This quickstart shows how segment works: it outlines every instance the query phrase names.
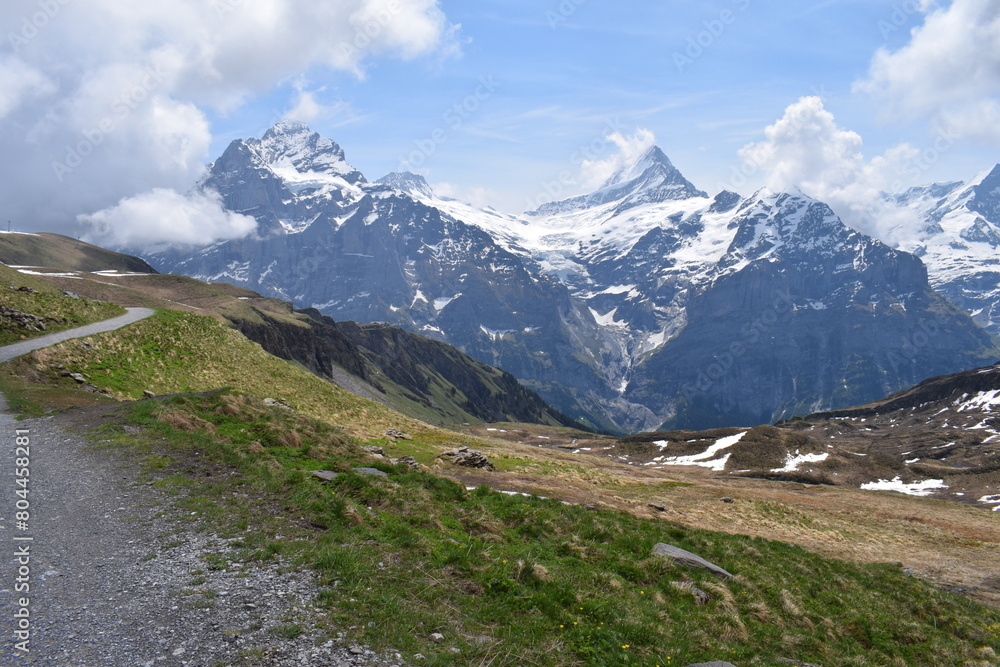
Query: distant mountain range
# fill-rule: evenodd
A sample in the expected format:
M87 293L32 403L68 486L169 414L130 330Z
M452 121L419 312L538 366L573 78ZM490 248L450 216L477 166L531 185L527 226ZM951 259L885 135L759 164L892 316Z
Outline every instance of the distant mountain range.
M996 251L998 194L991 175L971 184L911 191L897 201L942 219L922 232L924 264L915 256L846 227L826 205L797 192L759 192L747 199L728 191L711 197L691 184L656 146L590 194L548 204L518 217L437 196L421 176L393 173L373 183L348 164L341 147L298 123L277 124L260 139L232 142L198 187L218 191L227 209L256 218L257 235L201 248L177 249L145 258L159 270L230 282L312 308L339 321L385 322L450 343L476 359L507 370L562 411L595 427L621 432L754 424L871 401L934 376L981 366L998 358L994 340L970 316L932 288L932 284L992 328L998 278L978 259ZM960 245L962 261L948 260L944 248Z

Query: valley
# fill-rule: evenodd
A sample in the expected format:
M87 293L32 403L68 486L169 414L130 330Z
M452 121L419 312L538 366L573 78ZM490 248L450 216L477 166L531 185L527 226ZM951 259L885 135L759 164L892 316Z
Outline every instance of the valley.
M749 664L779 657L826 665L881 665L894 656L911 664L932 664L943 656L985 664L1000 645L995 607L1000 601L995 556L1000 537L991 504L954 503L961 468L970 484L996 485L989 394L996 373L979 371L933 382L872 405L768 426L650 434L622 439L595 435L569 425L481 421L444 429L389 408L394 396L338 365L373 396L348 393L299 362L280 361L238 331L241 318L273 333L300 317L288 304L225 285L165 275L36 269L29 274L3 269L6 282L75 287L75 295L159 308L158 315L123 330L59 344L4 365L3 388L14 409L78 425L112 451L127 453L143 471L143 481L176 495L172 502L204 530L236 545L221 567L242 569L255 560L289 559L316 572L324 627L377 649L390 648L446 665L455 647L466 660L499 664L559 664L598 652L645 664L726 658ZM647 557L649 546L666 539L737 572L736 583L723 584ZM949 483L948 500L860 490L861 481L898 474L904 483L932 472ZM475 448L494 464L493 472L455 466L440 454L456 445ZM947 431L957 425L962 446L935 451ZM341 472L329 488L308 474L315 469ZM713 600L703 605L673 581L707 591ZM499 619L527 610L523 634ZM360 466L383 471L387 481L351 472ZM411 456L420 470L388 461ZM427 639L433 630L448 638L441 646ZM978 442L965 426L984 423ZM416 416L421 407L401 401L398 406ZM389 592L401 588L421 593L403 598ZM914 437L916 454L899 449ZM843 463L871 459L873 466ZM835 593L820 584L835 580Z

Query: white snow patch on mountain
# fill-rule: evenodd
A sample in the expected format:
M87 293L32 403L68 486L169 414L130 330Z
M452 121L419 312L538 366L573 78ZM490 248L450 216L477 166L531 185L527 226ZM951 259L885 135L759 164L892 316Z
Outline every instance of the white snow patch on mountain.
M718 453L736 444L745 436L747 432L743 432L730 436L720 438L704 452L695 455L676 457L663 457L655 462L661 465L678 466L695 466L707 468L719 472L724 471L727 462L731 454L727 454L721 458L713 459ZM666 441L659 441L652 443L662 450L670 444Z
M993 390L989 391L981 391L976 396L964 401L966 395L959 399L957 411L962 412L972 410L985 411L989 412L996 406L1000 406L1000 390Z
M800 455L797 450L794 456L789 452L786 457L786 462L784 466L780 468L772 469L772 472L793 472L798 471L801 465L807 463L816 463L824 461L829 457L829 453L813 454L808 454Z
M861 485L861 490L886 491L895 491L909 495L920 496L928 496L938 489L944 489L948 488L944 481L932 479L908 483L902 481L901 477L897 476L892 480L879 480Z

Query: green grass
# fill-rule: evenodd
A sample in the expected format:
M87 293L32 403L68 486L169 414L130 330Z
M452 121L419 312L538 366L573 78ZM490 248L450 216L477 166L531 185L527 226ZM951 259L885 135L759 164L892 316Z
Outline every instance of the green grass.
M692 529L609 510L564 505L557 501L500 494L483 487L471 491L428 473L380 464L388 479L354 474L351 467L370 464L358 441L321 422L268 407L243 396L221 393L206 397L183 397L133 404L126 419L145 428L145 442L161 466L166 455L176 463L153 472L186 489L180 505L215 531L238 538L245 561L269 561L280 555L315 570L323 587L319 597L333 629L352 628L356 641L427 655L426 664L551 665L680 665L722 659L741 665L771 665L778 656L832 667L879 665L981 665L985 647L1000 650L1000 613L906 576L898 565L861 565L825 558L783 543ZM653 545L661 540L694 552L738 575L726 582L650 555ZM318 481L306 472L321 467L344 472L332 485ZM702 606L680 583L687 582L714 597ZM120 436L113 446L138 447L135 436ZM438 646L427 639L432 632L442 632L446 641ZM292 638L294 626L279 631Z
M351 394L304 370L269 354L236 331L211 318L178 311L158 311L156 315L121 330L70 341L33 353L13 362L11 374L36 378L45 385L72 384L72 380L60 379L58 369L87 374L91 383L123 400L142 398L145 389L158 394L211 391L227 387L261 398L273 397L303 413L330 423L355 426L363 435L376 436L391 427L412 431L428 427L380 404Z
M43 318L45 322L45 330L33 331L17 325L14 321L0 318L0 346L111 318L125 313L124 309L111 303L72 298L64 295L60 290L45 282L19 273L8 267L0 265L0 305ZM18 291L17 287L28 287L35 292Z

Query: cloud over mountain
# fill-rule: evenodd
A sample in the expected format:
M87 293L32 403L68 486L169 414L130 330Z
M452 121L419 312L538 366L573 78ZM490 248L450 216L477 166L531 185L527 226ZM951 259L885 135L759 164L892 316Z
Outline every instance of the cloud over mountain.
M8 205L7 216L18 222L67 232L78 214L98 211L126 197L157 188L189 189L204 168L211 142L210 113L226 114L290 78L313 68L345 70L364 77L367 61L377 57L409 59L439 50L454 51L456 27L450 24L435 0L330 0L319 4L302 0L165 0L155 3L124 4L110 0L75 3L68 0L42 0L36 3L5 3L0 9L0 24L7 28L0 44L0 118L7 129L0 137L0 149L8 162L19 166L0 182L0 196ZM301 91L299 106L317 103L309 91Z

